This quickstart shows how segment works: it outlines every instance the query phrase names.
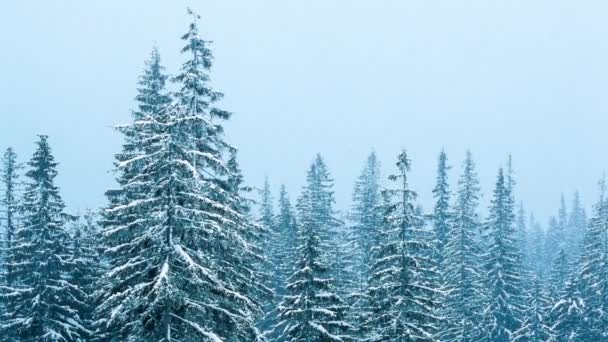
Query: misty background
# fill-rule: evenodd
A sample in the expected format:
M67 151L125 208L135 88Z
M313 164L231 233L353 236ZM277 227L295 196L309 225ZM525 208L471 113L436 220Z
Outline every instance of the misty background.
M301 188L307 170L317 151L323 155L334 178L338 208L349 209L353 184L368 153L374 148L383 162L383 174L391 173L398 150L406 147L413 161L411 186L418 191L425 209L430 210L438 152L445 147L452 169L450 175L453 190L466 149L471 149L478 166L486 209L497 170L512 153L517 182L516 197L543 222L558 209L560 193L569 197L578 188L587 207L597 199L597 181L608 165L606 131L608 120L608 3L600 1L305 1L74 1L2 2L0 9L0 148L14 146L22 162L29 161L37 134L47 134L60 166L57 180L71 212L105 205L104 191L114 186L112 171L113 155L121 150L122 137L110 127L129 121L138 78L153 46L157 44L168 72L175 73L182 61L180 36L188 29L187 5L201 13L203 37L212 40L215 60L211 84L226 95L220 106L236 113L226 126L228 140L237 146L248 185L260 186L267 174L275 191L283 182L294 199Z

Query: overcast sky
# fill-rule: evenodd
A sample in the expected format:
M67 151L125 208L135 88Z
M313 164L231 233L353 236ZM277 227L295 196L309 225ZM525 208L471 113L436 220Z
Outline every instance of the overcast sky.
M381 157L385 174L392 170L397 152L406 147L413 161L412 187L419 191L423 205L430 210L437 155L445 147L452 169L450 175L455 182L466 149L471 149L477 161L486 208L497 170L511 152L518 180L517 196L544 221L557 209L560 194L580 190L587 206L597 198L596 182L608 165L607 145L608 113L608 4L604 1L497 1L335 1L319 0L297 1L152 1L148 0L56 1L4 1L0 6L0 147L14 146L23 162L30 158L36 134L47 133L60 165L58 182L72 211L104 205L103 192L113 185L112 156L120 150L121 138L110 126L129 121L137 79L153 45L158 45L168 72L176 72L182 60L180 35L188 28L187 5L202 14L204 36L212 41L216 61L212 75L213 86L226 94L221 106L236 113L227 128L228 139L238 147L247 182L259 186L267 174L276 190L284 182L294 198L304 182L305 172L317 151L323 154L335 179L338 208L349 207L352 185L367 154L374 148Z

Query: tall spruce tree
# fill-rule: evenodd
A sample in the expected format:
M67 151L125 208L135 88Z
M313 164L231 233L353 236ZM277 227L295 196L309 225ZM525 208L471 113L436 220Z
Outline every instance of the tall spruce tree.
M3 156L2 165L1 181L4 189L1 203L3 207L2 210L2 220L0 220L4 227L4 238L0 246L0 282L10 286L13 280L6 276L10 274L11 264L9 257L8 251L11 247L19 219L19 186L19 173L22 167L17 161L17 156L12 147L8 147Z
M587 223L587 219L585 210L582 205L579 191L575 191L573 196L571 209L567 224L566 241L568 248L567 253L575 260L580 257L581 250L581 246L586 229Z
M484 301L482 261L481 256L482 251L479 243L480 221L478 213L480 194L479 182L471 152L467 152L463 167L463 172L458 182L458 191L456 201L454 205L448 238L444 253L445 257L443 267L444 288L446 292L442 305L442 318L441 341L478 341L480 334L480 328L479 324Z
M538 279L542 280L545 273L545 258L544 247L545 233L540 224L536 219L533 213L530 213L529 218L527 239L528 238L527 246L528 246L527 260L529 269L535 274Z
M46 136L40 135L34 155L28 164L30 170L25 174L28 178L22 204L23 212L23 224L17 228L11 246L8 251L11 266L8 275L12 285L2 287L7 310L2 320L1 334L9 340L36 341L75 341L85 336L85 332L78 309L83 303L79 301L82 292L69 276L74 266L70 257L70 238L65 228L65 222L71 217L64 213L65 206L55 182L57 164L54 159Z
M102 270L98 239L99 238L98 231L95 221L96 217L92 211L88 211L73 224L73 234L71 238L71 252L70 258L72 265L69 276L73 284L81 290L76 293L78 305L77 310L85 333L82 340L91 340L94 338L93 333L94 329L93 324L93 313L95 306L95 293Z
M176 79L180 87L171 106L162 105L131 124L119 128L129 140L137 143L130 153L118 154L116 163L121 189L110 193L110 205L105 211L103 235L109 268L105 276L96 322L99 339L106 341L134 341L255 340L261 337L254 323L262 310L254 295L261 286L257 273L247 269L255 260L255 247L250 238L251 226L241 204L241 200L232 187L235 179L234 171L226 164L233 148L225 141L221 122L231 114L214 106L222 95L208 86L212 57L208 44L199 34L199 16L191 12L193 19L188 31L182 38L186 44L182 51L188 57Z
M513 333L512 341L531 342L551 342L556 341L556 336L551 326L549 319L549 311L551 308L551 301L546 295L542 288L542 284L538 278L534 276L532 283L532 288L526 302L524 320L518 330Z
M552 329L555 333L558 342L565 341L569 342L580 341L601 341L601 339L584 339L585 333L582 331L585 320L585 302L575 279L571 278L566 283L561 293L558 301L554 303L549 315Z
M604 340L608 338L606 328L608 321L606 314L608 310L608 201L606 197L606 183L604 179L600 183L600 197L594 208L594 214L585 233L583 241L578 275L575 279L584 306L576 307L583 311L584 321L579 322L578 334L585 340ZM555 318L557 323L567 320L568 316ZM564 324L569 327L573 324Z
M358 250L357 261L360 266L358 269L358 276L359 292L363 293L369 277L369 271L371 267L371 250L377 240L379 235L378 230L382 221L382 217L380 208L381 202L380 169L380 163L375 152L372 152L367 158L364 166L355 184L353 195L353 205L351 213L352 227L356 243Z
M371 314L367 323L370 341L436 341L438 319L436 312L439 293L437 281L437 268L432 257L433 239L432 232L419 228L422 217L415 215L415 205L416 193L409 188L407 175L412 165L404 150L398 155L397 165L397 173L388 178L398 185L393 189L384 190L388 201L385 211L381 240L379 245L374 246L374 261L369 289L370 308Z
M333 184L326 166L318 154L307 175L307 183L297 205L299 214L298 227L297 268L289 278L285 288L287 293L279 306L279 322L275 330L281 332L281 341L343 341L349 339L349 331L354 328L345 321L346 312L346 306L342 298L337 294L336 279L332 279L332 263L328 258L333 247L333 230L336 224L333 207L334 200L332 188Z
M435 205L433 213L433 225L436 237L438 241L437 248L438 262L442 263L445 256L444 249L447 243L448 239L450 219L450 193L447 173L450 168L447 164L447 154L442 150L439 156L435 188L433 190L433 195L435 199Z
M502 169L499 169L496 185L490 208L490 213L487 225L489 229L488 249L485 256L487 273L486 278L488 297L483 319L484 333L483 341L491 341L495 342L510 341L511 337L516 330L520 328L522 317L521 313L523 301L523 290L522 267L518 248L515 228L513 223L514 217L509 181L505 177Z
M275 273L271 276L273 280L272 289L274 292L274 306L267 310L266 315L265 324L270 325L269 340L278 340L282 333L275 328L279 321L279 317L278 305L287 294L286 286L288 283L288 278L296 271L297 252L298 240L295 214L292 206L285 186L281 185L278 202L278 213L274 219L275 227L272 250L269 252Z

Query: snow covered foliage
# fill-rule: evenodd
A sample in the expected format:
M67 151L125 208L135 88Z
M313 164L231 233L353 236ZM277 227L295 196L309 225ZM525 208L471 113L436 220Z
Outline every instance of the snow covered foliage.
M604 340L608 338L608 333L605 328L608 324L608 202L606 196L605 184L603 180L600 184L600 197L594 209L594 213L591 219L583 240L579 271L578 276L573 280L577 286L577 295L581 296L583 305L576 308L582 311L581 316L585 318L577 323L582 326L578 330L580 335L587 340ZM568 326L567 320L571 317L558 317L556 323L561 327ZM559 300L569 300L567 297Z
M508 179L504 178L503 170L499 169L494 195L491 203L490 212L487 224L488 228L488 235L487 250L484 256L486 273L485 279L487 290L487 302L483 314L483 341L510 341L513 337L513 333L520 327L522 319L523 292L523 269L520 252L518 248L516 232L514 224L512 193Z
M482 251L479 242L480 236L480 221L478 211L480 191L478 178L471 153L468 151L463 166L463 172L458 182L458 190L446 244L444 250L443 274L445 295L442 305L443 326L441 330L441 341L478 341L482 328L479 324L481 317L485 295L483 282L484 278L481 255Z
M435 201L435 205L433 215L433 224L437 240L438 240L436 253L438 256L438 261L442 262L445 253L444 249L448 241L449 227L451 215L450 210L450 194L448 179L448 172L450 168L447 164L447 154L442 150L439 156L438 163L436 180L436 184L433 190L433 194Z
M134 341L255 340L261 337L254 324L261 308L253 295L258 287L257 272L248 268L256 260L255 249L250 238L251 225L243 212L239 212L239 195L230 186L234 176L227 163L233 148L225 141L221 121L230 117L230 113L215 107L222 95L208 86L212 58L209 43L199 36L199 16L191 12L193 19L188 31L182 38L186 44L182 51L188 57L175 79L180 88L173 96L174 100L169 104L165 101L164 78L154 53L140 84L140 111L134 115L134 122L118 128L126 137L125 152L117 155L116 165L120 190L109 192L110 205L104 212L103 236L109 269L103 276L96 323L99 339L106 341Z
M95 294L97 283L103 269L101 264L98 228L95 221L96 217L93 212L88 211L74 223L72 231L70 260L72 265L70 271L70 278L72 282L80 291L76 292L78 306L77 307L82 326L85 328L86 334L83 338L88 339L93 339L93 314L95 307Z
M8 251L8 259L11 263L6 277L11 281L2 287L2 297L6 302L6 311L2 317L1 334L10 339L28 341L74 341L85 336L89 332L83 327L78 308L82 305L82 291L72 280L69 275L75 265L70 254L70 237L65 228L66 221L70 218L64 211L65 206L54 181L57 174L56 165L46 136L40 136L35 153L28 164L29 169L26 175L28 179L23 199L23 220L21 225L17 227L12 243Z
M514 332L512 341L539 342L551 342L556 341L555 333L551 327L548 314L551 307L551 302L542 289L542 285L539 279L535 277L532 282L532 288L525 304L525 311L524 320L519 329Z
M296 269L287 281L286 288L287 293L278 308L280 321L275 329L281 333L280 341L344 341L349 339L348 333L353 327L344 320L347 307L341 297L337 294L336 279L332 278L332 264L328 257L332 246L332 230L335 226L333 207L334 200L331 180L326 165L318 154L307 175L307 183L297 205L299 215L298 222L298 240Z
M432 232L420 228L422 218L415 213L415 205L416 193L409 188L407 175L412 165L404 150L398 156L396 173L388 178L396 184L395 188L384 190L388 200L384 212L384 219L379 244L374 247L374 260L368 293L370 316L366 323L370 341L432 341L437 340L438 319L436 313L439 295L437 280L437 269L432 257Z
M352 227L358 250L358 257L360 265L358 272L359 289L362 292L366 286L369 276L371 265L371 250L379 236L379 231L382 221L382 217L380 208L381 202L380 169L380 164L376 153L372 152L367 158L364 166L359 176L356 181L353 193L353 205L351 213Z

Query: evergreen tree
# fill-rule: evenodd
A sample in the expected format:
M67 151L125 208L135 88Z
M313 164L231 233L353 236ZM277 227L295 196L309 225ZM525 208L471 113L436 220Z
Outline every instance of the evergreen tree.
M600 198L594 209L594 214L584 236L580 264L580 270L576 280L584 305L579 308L584 311L585 320L580 322L581 326L578 331L581 336L587 340L604 340L608 338L608 333L605 328L608 324L608 318L606 314L608 310L608 201L606 197L606 185L604 179L600 183ZM556 322L561 322L564 318L559 317Z
M1 260L0 261L3 266L0 270L2 282L9 286L12 284L12 279L5 274L3 276L1 272L11 273L11 262L9 259L8 250L12 247L12 243L19 220L19 197L18 193L19 187L19 171L23 168L17 161L17 156L13 149L9 147L4 154L3 161L1 179L4 189L3 197L1 202L3 206L4 240L0 246L2 253L0 253Z
M514 217L512 207L511 193L508 183L504 176L502 168L498 173L497 181L490 209L490 215L488 221L489 232L488 251L485 257L487 274L486 279L488 291L488 302L484 312L484 341L510 341L512 335L520 327L521 319L521 310L523 285L521 260L517 246L516 232L513 223Z
M527 259L530 270L535 274L538 279L542 279L544 274L545 264L545 260L544 245L545 235L543 230L532 212L529 217L529 231L527 235L528 239L527 245L528 249Z
M69 216L64 213L65 205L54 182L57 172L55 162L46 136L40 136L35 153L28 164L29 170L26 174L29 180L26 186L23 201L23 224L17 228L10 248L8 252L11 263L8 276L12 285L2 287L7 309L2 321L2 335L13 339L27 341L75 341L84 336L85 332L77 310L83 303L78 300L81 296L81 289L70 279L69 274L75 265L70 261L70 238L64 227Z
M444 248L448 241L450 214L449 210L450 200L450 193L447 173L450 168L447 164L447 154L442 150L439 157L437 172L436 183L433 193L435 200L435 206L433 214L433 223L435 232L438 242L437 246L438 262L442 263L445 253Z
M463 172L458 182L458 191L456 200L453 210L453 215L447 243L445 247L444 272L444 286L446 293L442 306L443 324L441 334L441 341L477 341L480 335L479 326L483 305L484 291L483 293L481 250L479 242L479 217L477 211L479 200L479 182L471 152L467 152L466 158L463 165Z
M518 250L520 251L522 260L525 267L530 265L529 257L530 258L529 254L530 252L528 242L529 241L528 234L528 228L526 224L526 212L524 208L523 202L520 202L519 208L518 208L515 222L516 228L516 232L518 244Z
M559 295L561 294L570 278L570 272L571 268L566 252L561 248L557 255L553 261L552 266L549 273L548 283L550 296L555 300L559 300Z
M371 316L367 324L370 328L370 341L436 341L438 319L436 313L439 294L438 285L434 283L437 279L437 268L432 257L433 237L430 231L419 229L421 218L415 214L414 203L417 194L409 188L407 178L411 163L405 151L399 153L397 165L398 173L388 178L399 185L394 189L384 190L389 201L385 211L385 223L382 228L381 244L374 246L374 261L369 290Z
M581 326L585 319L584 314L585 303L579 290L573 279L569 279L566 283L558 301L554 303L550 313L550 317L552 324L552 328L556 335L558 341L565 341L569 342L580 341L597 341L594 339L586 340L581 333Z
M278 213L275 219L276 225L276 229L279 241L282 241L281 248L277 251L275 265L277 265L277 275L278 281L282 286L278 287L279 293L276 294L281 297L284 293L281 293L286 283L287 277L292 274L296 269L295 261L296 257L297 239L297 233L296 220L286 187L282 185L280 190L278 204Z
M345 303L337 293L336 280L332 278L332 263L328 258L333 242L332 230L336 226L333 208L334 199L332 187L333 183L326 166L318 154L307 175L307 183L298 201L299 219L297 257L297 268L289 278L286 287L287 294L279 306L279 317L280 321L274 330L282 332L280 340L285 341L343 341L349 339L348 333L353 327L344 320L346 307Z
M265 229L269 231L273 231L275 223L274 222L275 217L274 216L273 200L272 193L270 187L270 183L268 177L265 177L263 188L260 191L260 199L259 218L259 222Z
M70 278L73 284L81 290L76 293L79 305L77 310L86 334L82 337L88 340L92 339L93 327L93 314L95 302L94 294L102 271L98 240L99 235L95 222L95 214L89 210L83 217L74 224L71 251L70 255L72 267L70 273Z
M166 82L168 77L164 72L164 68L161 63L161 57L158 50L155 46L151 53L148 61L146 61L146 66L138 82L138 93L135 99L138 104L137 110L133 111L133 117L134 121L143 120L148 120L164 111L167 106L171 103L171 99L166 90Z
M525 318L522 323L521 328L514 332L513 341L532 342L549 342L556 341L556 337L548 318L548 314L552 304L543 291L540 280L535 276L532 283L532 288L526 302Z
M222 95L208 86L212 57L207 42L199 36L198 15L191 13L194 19L183 39L186 45L182 51L189 56L176 79L181 87L175 95L176 102L168 106L161 105L142 119L120 128L130 142L136 142L130 153L118 154L116 163L121 190L109 193L110 205L105 211L103 234L109 268L105 275L97 315L98 339L106 341L134 341L255 340L261 336L254 324L261 311L256 297L260 287L259 274L249 267L257 262L255 245L252 240L252 227L244 210L245 206L233 187L239 178L227 162L234 150L224 139L222 124L216 121L229 118L229 113L214 106Z
M275 272L272 276L274 296L273 307L266 313L267 317L265 323L270 326L270 340L277 340L281 334L275 328L279 321L278 305L287 294L286 287L288 283L288 278L296 271L297 249L298 243L296 221L295 215L286 189L283 184L280 189L278 204L278 212L274 220L275 223L274 242L270 256Z
M357 262L360 266L358 272L359 293L363 293L369 277L369 271L371 267L371 249L378 240L378 230L381 224L382 220L381 212L379 208L381 204L380 181L380 163L375 152L372 152L367 158L366 162L355 184L353 195L353 206L351 216L353 223L354 238L358 248Z
M558 255L560 250L565 249L565 233L562 226L559 223L558 219L553 215L549 220L546 234L546 238L544 244L545 263L544 267L546 270L550 270L553 262Z
M582 240L586 230L587 223L587 219L585 211L581 203L579 191L575 191L572 202L572 206L568 220L568 228L566 236L566 241L568 248L567 252L573 259L577 259L580 256Z

